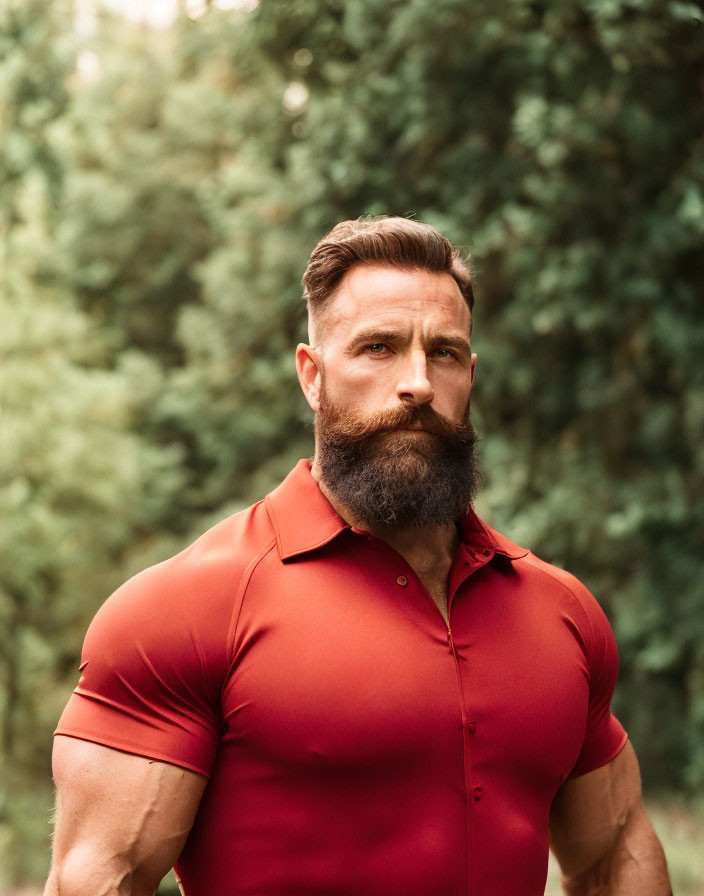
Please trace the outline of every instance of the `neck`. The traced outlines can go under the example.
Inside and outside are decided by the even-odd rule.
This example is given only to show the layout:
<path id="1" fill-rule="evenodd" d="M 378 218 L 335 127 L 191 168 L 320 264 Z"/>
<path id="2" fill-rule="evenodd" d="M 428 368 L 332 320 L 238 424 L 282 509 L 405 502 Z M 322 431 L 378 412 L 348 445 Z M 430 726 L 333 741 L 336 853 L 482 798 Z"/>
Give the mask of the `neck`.
<path id="1" fill-rule="evenodd" d="M 357 518 L 346 505 L 342 504 L 322 480 L 317 458 L 314 459 L 311 466 L 311 472 L 321 491 L 338 515 L 353 528 L 366 531 L 387 543 L 403 556 L 407 557 L 412 556 L 416 557 L 431 556 L 435 558 L 446 557 L 451 560 L 457 551 L 460 541 L 457 525 L 453 522 L 444 525 L 419 528 L 371 527 L 364 520 Z"/>

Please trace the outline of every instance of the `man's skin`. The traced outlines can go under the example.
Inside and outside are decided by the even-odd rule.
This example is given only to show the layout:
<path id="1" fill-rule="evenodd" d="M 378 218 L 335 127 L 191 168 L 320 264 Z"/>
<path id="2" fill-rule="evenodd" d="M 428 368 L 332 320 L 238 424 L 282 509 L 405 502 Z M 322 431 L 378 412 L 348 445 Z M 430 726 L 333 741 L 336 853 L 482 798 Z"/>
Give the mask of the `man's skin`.
<path id="1" fill-rule="evenodd" d="M 392 408 L 400 403 L 427 404 L 454 422 L 465 420 L 477 360 L 470 350 L 471 314 L 454 279 L 448 274 L 361 264 L 347 273 L 335 295 L 310 324 L 311 345 L 299 344 L 295 358 L 301 387 L 313 411 L 319 410 L 324 378 L 326 397 L 361 416 Z M 203 776 L 177 767 L 65 736 L 55 738 L 53 765 L 57 794 L 57 816 L 52 868 L 44 896 L 151 896 L 179 856 L 192 825 L 207 781 Z M 663 851 L 643 809 L 638 762 L 630 743 L 607 765 L 562 784 L 550 814 L 551 847 L 562 869 L 564 892 L 570 896 L 672 896 Z M 419 530 L 372 530 L 408 560 L 447 621 L 447 576 L 460 540 L 455 525 Z M 316 454 L 311 471 L 339 515 L 357 529 L 370 529 L 338 502 L 321 481 Z M 409 438 L 432 438 L 419 430 Z"/>

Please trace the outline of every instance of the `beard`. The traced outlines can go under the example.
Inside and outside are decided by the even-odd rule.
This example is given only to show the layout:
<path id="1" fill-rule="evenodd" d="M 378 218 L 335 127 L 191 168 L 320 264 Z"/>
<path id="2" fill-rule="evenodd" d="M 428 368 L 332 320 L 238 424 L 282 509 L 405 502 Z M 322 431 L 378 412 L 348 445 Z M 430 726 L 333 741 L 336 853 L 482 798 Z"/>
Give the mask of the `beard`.
<path id="1" fill-rule="evenodd" d="M 445 525 L 455 522 L 468 511 L 477 491 L 479 478 L 475 448 L 478 438 L 466 413 L 464 423 L 454 423 L 428 406 L 400 405 L 396 408 L 363 417 L 329 400 L 323 390 L 315 425 L 317 454 L 321 480 L 334 496 L 359 520 L 372 528 L 421 528 Z M 422 428 L 423 432 L 415 433 L 406 430 L 411 427 Z"/>

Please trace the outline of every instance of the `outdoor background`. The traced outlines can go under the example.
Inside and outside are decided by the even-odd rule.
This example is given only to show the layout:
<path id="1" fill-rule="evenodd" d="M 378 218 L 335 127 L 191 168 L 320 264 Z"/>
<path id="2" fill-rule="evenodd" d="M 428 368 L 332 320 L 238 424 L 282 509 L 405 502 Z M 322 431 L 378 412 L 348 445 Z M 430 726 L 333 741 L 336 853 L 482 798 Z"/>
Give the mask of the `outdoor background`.
<path id="1" fill-rule="evenodd" d="M 484 478 L 478 511 L 514 540 L 575 573 L 598 596 L 615 629 L 623 663 L 614 707 L 636 746 L 654 821 L 666 847 L 677 894 L 704 894 L 704 489 L 704 13 L 700 4 L 670 0 L 258 0 L 133 0 L 0 0 L 0 890 L 31 893 L 48 869 L 51 799 L 50 756 L 53 727 L 75 683 L 82 636 L 97 607 L 128 575 L 175 552 L 216 521 L 263 496 L 312 448 L 311 416 L 296 386 L 292 347 L 306 333 L 300 278 L 313 245 L 339 220 L 367 213 L 413 214 L 467 248 L 476 270 L 475 348 L 480 356 L 472 409 L 480 432 Z"/>

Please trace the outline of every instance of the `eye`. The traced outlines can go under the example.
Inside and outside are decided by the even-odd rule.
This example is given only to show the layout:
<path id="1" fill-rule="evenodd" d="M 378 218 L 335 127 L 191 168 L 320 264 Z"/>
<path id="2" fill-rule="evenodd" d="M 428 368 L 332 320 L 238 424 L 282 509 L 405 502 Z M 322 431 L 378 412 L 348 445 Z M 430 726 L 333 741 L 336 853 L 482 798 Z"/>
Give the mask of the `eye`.
<path id="1" fill-rule="evenodd" d="M 384 353 L 384 351 L 388 349 L 388 345 L 381 343 L 375 343 L 365 346 L 366 350 L 371 354 L 379 355 Z"/>
<path id="2" fill-rule="evenodd" d="M 434 350 L 433 354 L 437 357 L 441 359 L 452 358 L 456 359 L 457 355 L 452 351 L 448 349 L 441 349 Z"/>

